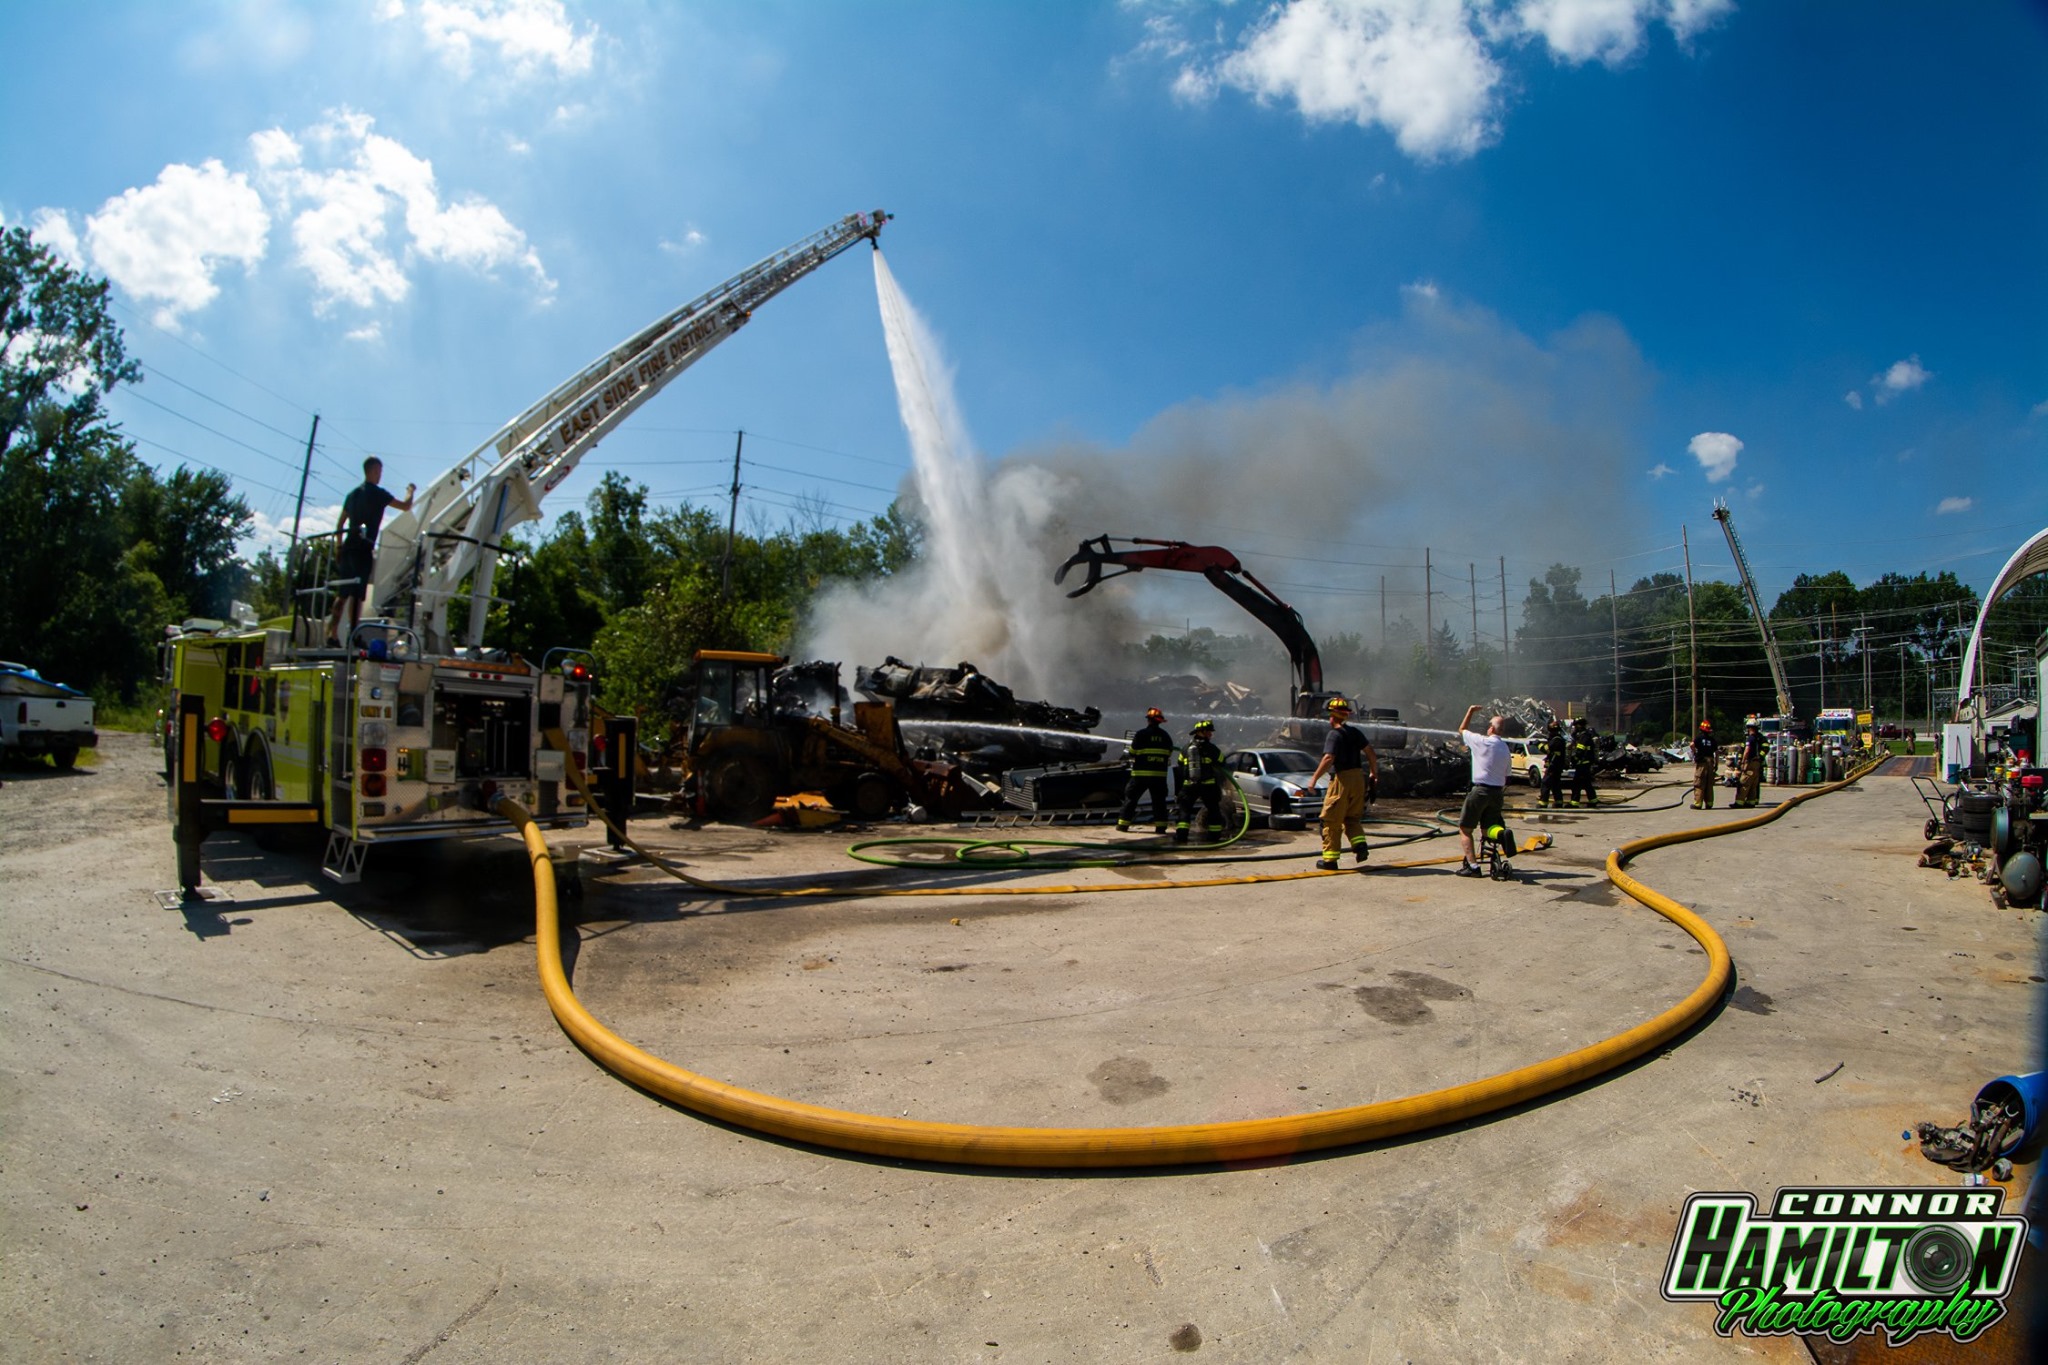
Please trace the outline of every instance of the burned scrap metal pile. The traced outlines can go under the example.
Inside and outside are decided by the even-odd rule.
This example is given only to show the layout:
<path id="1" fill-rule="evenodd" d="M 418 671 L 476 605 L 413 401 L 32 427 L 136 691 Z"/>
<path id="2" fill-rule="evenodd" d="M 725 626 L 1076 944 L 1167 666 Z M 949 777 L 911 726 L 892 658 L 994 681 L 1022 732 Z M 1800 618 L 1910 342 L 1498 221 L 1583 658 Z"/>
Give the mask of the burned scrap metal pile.
<path id="1" fill-rule="evenodd" d="M 1134 682 L 1112 682 L 1102 686 L 1102 699 L 1113 711 L 1138 711 L 1157 705 L 1172 716 L 1257 716 L 1267 709 L 1262 695 L 1247 686 L 1230 680 L 1212 684 L 1193 674 L 1156 675 Z"/>
<path id="2" fill-rule="evenodd" d="M 1024 700 L 965 660 L 952 668 L 910 665 L 891 655 L 879 666 L 857 668 L 855 688 L 871 700 L 892 702 L 899 719 L 915 737 L 917 744 L 942 750 L 974 770 L 993 773 L 1017 766 L 1070 762 L 1092 762 L 1102 757 L 1107 743 L 1088 735 L 1101 721 L 1101 712 L 1093 707 L 1077 710 L 1041 700 Z"/>

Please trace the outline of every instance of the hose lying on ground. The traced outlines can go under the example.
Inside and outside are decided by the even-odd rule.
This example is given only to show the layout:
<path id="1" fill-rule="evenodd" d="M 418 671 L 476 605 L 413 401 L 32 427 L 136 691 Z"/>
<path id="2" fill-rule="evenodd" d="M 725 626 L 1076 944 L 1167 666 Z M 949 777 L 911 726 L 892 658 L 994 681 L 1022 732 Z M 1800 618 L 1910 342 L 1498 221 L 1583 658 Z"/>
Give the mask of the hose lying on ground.
<path id="1" fill-rule="evenodd" d="M 1523 1103 L 1610 1071 L 1681 1035 L 1703 1017 L 1728 989 L 1733 968 L 1724 942 L 1697 914 L 1621 872 L 1624 862 L 1654 847 L 1751 828 L 1776 819 L 1798 804 L 1849 785 L 1866 771 L 1860 769 L 1842 782 L 1812 789 L 1746 820 L 1636 840 L 1609 855 L 1606 872 L 1615 886 L 1682 927 L 1709 956 L 1707 975 L 1683 1000 L 1643 1023 L 1592 1045 L 1497 1075 L 1408 1097 L 1334 1110 L 1230 1122 L 1121 1128 L 1034 1128 L 942 1123 L 841 1111 L 756 1092 L 694 1073 L 636 1048 L 602 1025 L 576 998 L 563 967 L 552 864 L 547 843 L 523 807 L 500 801 L 497 811 L 519 828 L 529 854 L 535 886 L 537 959 L 543 990 L 563 1030 L 604 1068 L 648 1092 L 706 1117 L 783 1138 L 834 1149 L 935 1163 L 1028 1168 L 1157 1167 L 1261 1160 L 1406 1135 Z"/>

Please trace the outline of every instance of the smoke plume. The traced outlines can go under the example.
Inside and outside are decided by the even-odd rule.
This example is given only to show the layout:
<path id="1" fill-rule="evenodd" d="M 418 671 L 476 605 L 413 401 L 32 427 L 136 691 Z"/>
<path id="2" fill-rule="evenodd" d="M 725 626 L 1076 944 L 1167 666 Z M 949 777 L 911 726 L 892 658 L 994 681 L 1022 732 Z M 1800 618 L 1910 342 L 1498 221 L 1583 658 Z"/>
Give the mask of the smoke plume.
<path id="1" fill-rule="evenodd" d="M 1539 341 L 1480 308 L 1454 305 L 1428 285 L 1406 289 L 1400 317 L 1363 330 L 1341 375 L 1183 403 L 1156 416 L 1121 450 L 1076 442 L 1019 450 L 990 463 L 977 454 L 958 411 L 943 354 L 876 254 L 877 282 L 915 473 L 903 492 L 928 527 L 925 556 L 912 570 L 879 584 L 831 589 L 815 602 L 800 649 L 808 656 L 877 663 L 885 653 L 928 664 L 970 660 L 1020 693 L 1070 703 L 1117 669 L 1119 649 L 1154 633 L 1143 621 L 1190 618 L 1229 634 L 1263 631 L 1199 578 L 1153 571 L 1069 600 L 1050 576 L 1081 540 L 1104 533 L 1227 545 L 1270 587 L 1295 604 L 1316 637 L 1353 630 L 1376 642 L 1384 576 L 1390 617 L 1422 622 L 1422 547 L 1434 548 L 1436 618 L 1469 635 L 1468 563 L 1479 566 L 1482 638 L 1498 641 L 1500 555 L 1508 557 L 1508 601 L 1519 605 L 1529 577 L 1553 561 L 1581 563 L 1588 545 L 1627 545 L 1642 447 L 1640 404 L 1652 377 L 1633 341 L 1611 320 L 1589 317 Z"/>

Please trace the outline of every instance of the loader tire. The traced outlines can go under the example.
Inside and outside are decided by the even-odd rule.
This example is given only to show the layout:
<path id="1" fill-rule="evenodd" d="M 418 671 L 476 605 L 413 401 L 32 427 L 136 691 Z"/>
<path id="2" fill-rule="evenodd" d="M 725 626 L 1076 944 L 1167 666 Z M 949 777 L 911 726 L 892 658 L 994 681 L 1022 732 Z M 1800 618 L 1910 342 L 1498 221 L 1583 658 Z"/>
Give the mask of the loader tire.
<path id="1" fill-rule="evenodd" d="M 879 773 L 862 773 L 853 784 L 850 796 L 850 810 L 858 819 L 871 822 L 885 819 L 889 815 L 894 799 L 894 791 L 891 783 Z"/>
<path id="2" fill-rule="evenodd" d="M 707 772 L 704 779 L 704 791 L 710 815 L 715 819 L 736 823 L 752 822 L 768 814 L 774 808 L 774 784 L 766 767 L 756 759 L 745 756 L 728 756 L 717 761 Z"/>

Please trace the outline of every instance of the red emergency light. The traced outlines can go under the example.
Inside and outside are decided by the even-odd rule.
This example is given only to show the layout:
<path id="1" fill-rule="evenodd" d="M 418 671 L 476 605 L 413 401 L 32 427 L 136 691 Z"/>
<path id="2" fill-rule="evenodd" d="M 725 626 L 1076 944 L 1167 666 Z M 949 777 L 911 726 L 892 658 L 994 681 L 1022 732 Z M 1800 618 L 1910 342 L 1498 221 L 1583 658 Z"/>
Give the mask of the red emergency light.
<path id="1" fill-rule="evenodd" d="M 365 772 L 380 773 L 387 769 L 387 751 L 382 748 L 366 748 L 361 751 L 360 758 L 361 767 Z"/>
<path id="2" fill-rule="evenodd" d="M 216 716 L 208 721 L 205 727 L 205 732 L 208 738 L 217 743 L 223 742 L 231 732 L 228 724 L 223 717 Z"/>
<path id="3" fill-rule="evenodd" d="M 365 773 L 360 780 L 362 795 L 369 798 L 382 798 L 386 793 L 386 777 L 380 773 Z"/>

